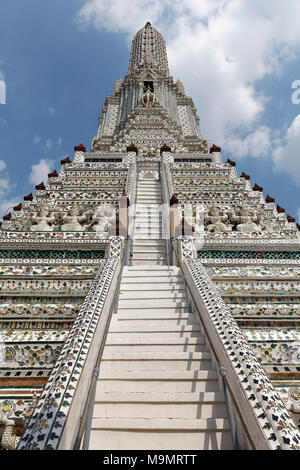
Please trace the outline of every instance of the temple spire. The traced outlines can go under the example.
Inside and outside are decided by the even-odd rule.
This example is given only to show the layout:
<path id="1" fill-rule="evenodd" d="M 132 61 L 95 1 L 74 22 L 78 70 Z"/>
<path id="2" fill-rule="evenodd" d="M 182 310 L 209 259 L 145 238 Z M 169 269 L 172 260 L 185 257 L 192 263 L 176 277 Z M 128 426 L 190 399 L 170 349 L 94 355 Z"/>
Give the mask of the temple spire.
<path id="1" fill-rule="evenodd" d="M 143 28 L 139 30 L 133 38 L 130 57 L 129 73 L 133 74 L 142 68 L 153 68 L 159 74 L 165 76 L 169 76 L 168 61 L 165 42 L 161 34 L 153 27 L 149 21 L 148 21 Z"/>

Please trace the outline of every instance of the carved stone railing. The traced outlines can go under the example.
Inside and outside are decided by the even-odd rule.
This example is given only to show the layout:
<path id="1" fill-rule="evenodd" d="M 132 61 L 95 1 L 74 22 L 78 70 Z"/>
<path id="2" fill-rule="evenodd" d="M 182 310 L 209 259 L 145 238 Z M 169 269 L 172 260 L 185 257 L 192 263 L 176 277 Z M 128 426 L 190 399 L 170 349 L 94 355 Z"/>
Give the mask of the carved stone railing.
<path id="1" fill-rule="evenodd" d="M 120 237 L 111 237 L 110 258 L 100 262 L 99 270 L 81 307 L 78 315 L 62 349 L 60 356 L 53 369 L 46 385 L 39 399 L 32 416 L 19 443 L 18 450 L 72 449 L 77 434 L 91 379 L 94 365 L 105 330 L 111 314 L 112 301 L 114 296 L 124 252 L 124 239 Z"/>
<path id="2" fill-rule="evenodd" d="M 130 202 L 130 204 L 134 204 L 135 203 L 135 199 L 137 180 L 137 170 L 136 157 L 136 153 L 134 152 L 129 152 L 127 156 L 127 161 L 129 166 L 125 190 Z"/>
<path id="3" fill-rule="evenodd" d="M 173 194 L 173 188 L 171 175 L 170 166 L 171 161 L 172 162 L 173 158 L 172 158 L 170 153 L 168 152 L 163 152 L 162 155 L 162 176 L 163 182 L 162 186 L 166 188 L 166 192 L 169 202 Z"/>
<path id="4" fill-rule="evenodd" d="M 178 237 L 178 254 L 188 286 L 194 300 L 195 306 L 207 337 L 214 350 L 214 355 L 218 363 L 226 367 L 230 389 L 237 410 L 242 417 L 246 431 L 255 449 L 271 449 L 300 450 L 300 433 L 281 398 L 262 368 L 246 339 L 204 268 L 200 262 L 194 259 L 193 241 L 191 237 Z"/>

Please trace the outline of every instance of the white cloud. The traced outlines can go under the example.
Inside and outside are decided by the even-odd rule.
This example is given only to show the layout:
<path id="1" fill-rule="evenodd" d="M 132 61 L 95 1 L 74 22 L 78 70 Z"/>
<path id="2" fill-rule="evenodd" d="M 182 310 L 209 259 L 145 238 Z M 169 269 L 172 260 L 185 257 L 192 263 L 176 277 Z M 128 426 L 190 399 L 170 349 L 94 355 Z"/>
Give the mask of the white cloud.
<path id="1" fill-rule="evenodd" d="M 11 185 L 12 187 L 10 180 L 8 176 L 4 174 L 1 174 L 0 181 L 0 199 L 1 199 L 8 194 L 11 190 Z M 0 173 L 1 173 L 5 170 L 7 165 L 6 164 L 3 160 L 0 160 Z"/>
<path id="2" fill-rule="evenodd" d="M 48 111 L 50 115 L 54 115 L 56 110 L 54 109 L 56 108 L 50 107 L 48 110 Z"/>
<path id="3" fill-rule="evenodd" d="M 37 136 L 33 139 L 33 143 L 37 145 L 40 143 L 41 139 L 41 137 Z"/>
<path id="4" fill-rule="evenodd" d="M 59 137 L 58 140 L 58 145 L 61 146 L 63 141 L 62 137 Z"/>
<path id="5" fill-rule="evenodd" d="M 6 105 L 6 84 L 4 80 L 2 79 L 1 78 L 1 72 L 0 74 L 0 104 L 4 105 L 5 103 Z"/>
<path id="6" fill-rule="evenodd" d="M 52 160 L 46 159 L 42 159 L 36 164 L 31 166 L 31 172 L 29 178 L 30 183 L 34 184 L 38 184 L 42 181 L 47 182 L 48 177 L 48 173 L 51 172 L 54 161 Z"/>
<path id="7" fill-rule="evenodd" d="M 271 129 L 267 126 L 259 126 L 251 133 L 250 133 L 243 139 L 237 136 L 233 135 L 226 141 L 225 140 L 225 145 L 228 151 L 232 153 L 235 157 L 239 159 L 251 154 L 254 157 L 268 157 L 272 144 L 272 140 Z"/>
<path id="8" fill-rule="evenodd" d="M 268 75 L 281 74 L 285 65 L 296 57 L 300 47 L 300 30 L 299 26 L 300 4 L 299 0 L 289 0 L 288 7 L 282 8 L 282 0 L 254 0 L 248 1 L 234 0 L 140 0 L 88 0 L 78 12 L 78 20 L 81 26 L 93 25 L 97 28 L 116 32 L 127 33 L 130 37 L 149 20 L 162 34 L 166 40 L 171 74 L 183 81 L 187 94 L 193 97 L 201 119 L 201 128 L 203 135 L 226 150 L 232 150 L 234 141 L 238 157 L 242 157 L 248 152 L 254 156 L 265 156 L 270 148 L 271 131 L 261 124 L 261 119 L 269 98 L 256 90 L 256 83 Z"/>
<path id="9" fill-rule="evenodd" d="M 7 165 L 6 164 L 3 160 L 0 160 L 0 172 L 4 170 L 5 169 Z"/>
<path id="10" fill-rule="evenodd" d="M 280 140 L 279 138 L 277 141 L 277 145 L 273 152 L 274 167 L 275 171 L 282 171 L 286 173 L 291 176 L 297 185 L 300 186 L 300 113 L 295 118 L 290 126 L 287 131 L 285 136 Z"/>

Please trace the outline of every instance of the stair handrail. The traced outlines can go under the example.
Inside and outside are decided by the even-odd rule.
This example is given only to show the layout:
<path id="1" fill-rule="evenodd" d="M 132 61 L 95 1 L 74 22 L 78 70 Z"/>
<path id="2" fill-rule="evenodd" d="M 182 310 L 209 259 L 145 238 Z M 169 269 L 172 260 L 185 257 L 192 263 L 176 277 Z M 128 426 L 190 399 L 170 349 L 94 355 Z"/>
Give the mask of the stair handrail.
<path id="1" fill-rule="evenodd" d="M 134 190 L 131 192 L 133 197 L 131 197 L 130 202 L 130 217 L 128 229 L 127 250 L 126 248 L 125 265 L 127 266 L 132 264 L 133 248 L 135 235 L 136 219 L 137 190 L 138 182 L 138 163 L 136 160 L 132 165 L 132 171 L 134 174 L 135 182 L 134 186 Z M 131 213 L 133 207 L 133 215 Z"/>
<path id="2" fill-rule="evenodd" d="M 228 383 L 227 372 L 225 367 L 220 361 L 216 352 L 213 344 L 210 339 L 205 327 L 201 321 L 201 325 L 205 332 L 205 338 L 208 342 L 218 366 L 218 368 L 222 381 L 227 411 L 229 423 L 234 450 L 239 450 L 240 446 L 239 445 L 237 434 L 235 418 L 233 413 L 232 400 L 232 392 L 230 388 L 230 384 Z M 191 303 L 197 311 L 199 319 L 200 319 L 200 315 L 198 311 L 197 304 L 193 295 L 189 288 L 186 276 L 182 268 L 182 263 L 175 248 L 174 241 L 176 240 L 172 236 L 171 241 L 172 260 L 174 260 L 173 253 L 181 270 L 184 281 L 188 304 L 190 307 Z M 189 300 L 192 299 L 192 302 Z M 251 439 L 249 435 L 250 441 Z"/>
<path id="3" fill-rule="evenodd" d="M 113 313 L 116 313 L 119 297 L 123 268 L 125 264 L 124 256 L 121 261 L 121 266 L 118 275 L 117 283 L 113 299 L 111 304 L 104 331 L 93 370 L 88 393 L 77 436 L 72 450 L 80 450 L 82 439 L 84 435 L 83 445 L 81 450 L 89 450 L 89 444 L 95 398 L 97 381 L 100 373 L 100 364 L 111 320 Z"/>
<path id="4" fill-rule="evenodd" d="M 170 209 L 169 204 L 170 200 L 168 196 L 167 183 L 167 178 L 165 174 L 165 165 L 161 163 L 160 168 L 160 172 L 162 184 L 163 207 L 163 226 L 164 230 L 163 237 L 165 237 L 167 264 L 169 267 L 170 263 L 170 227 L 169 223 L 170 217 Z"/>

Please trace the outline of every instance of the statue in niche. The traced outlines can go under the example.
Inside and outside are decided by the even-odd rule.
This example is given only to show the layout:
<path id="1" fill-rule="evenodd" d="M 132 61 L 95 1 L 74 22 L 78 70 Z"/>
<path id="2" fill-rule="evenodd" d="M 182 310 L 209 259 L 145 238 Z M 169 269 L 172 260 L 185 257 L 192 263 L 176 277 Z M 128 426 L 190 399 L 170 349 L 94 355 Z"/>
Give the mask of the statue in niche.
<path id="1" fill-rule="evenodd" d="M 149 85 L 148 85 L 145 92 L 144 92 L 142 96 L 142 100 L 144 107 L 153 107 L 154 103 L 156 100 L 156 96 Z"/>
<path id="2" fill-rule="evenodd" d="M 62 232 L 63 231 L 83 231 L 85 230 L 82 224 L 82 223 L 87 220 L 85 215 L 80 215 L 80 213 L 77 204 L 74 204 L 72 208 L 68 214 L 63 216 L 63 223 L 61 227 Z"/>
<path id="3" fill-rule="evenodd" d="M 116 211 L 115 207 L 109 204 L 103 204 L 92 214 L 91 221 L 89 225 L 89 229 L 98 233 L 102 233 L 106 235 L 109 227 L 115 220 L 116 215 Z"/>
<path id="4" fill-rule="evenodd" d="M 53 231 L 54 229 L 53 225 L 55 221 L 55 218 L 53 214 L 49 215 L 49 211 L 47 210 L 45 206 L 42 205 L 38 214 L 31 217 L 31 221 L 32 225 L 30 226 L 30 230 L 33 231 Z"/>
<path id="5" fill-rule="evenodd" d="M 259 213 L 258 216 L 258 223 L 261 229 L 265 231 L 271 232 L 277 228 L 276 226 L 276 222 L 273 219 L 271 214 L 267 213 Z"/>
<path id="6" fill-rule="evenodd" d="M 212 232 L 228 232 L 232 230 L 232 226 L 230 225 L 226 225 L 225 222 L 228 221 L 228 216 L 225 212 L 221 211 L 215 203 L 214 203 L 212 207 L 209 209 L 208 213 L 205 217 L 206 230 Z"/>
<path id="7" fill-rule="evenodd" d="M 231 213 L 231 219 L 236 222 L 237 222 L 236 227 L 236 231 L 247 232 L 257 231 L 261 228 L 256 224 L 259 220 L 255 211 L 249 209 L 246 205 L 243 205 L 238 207 L 237 213 Z"/>

